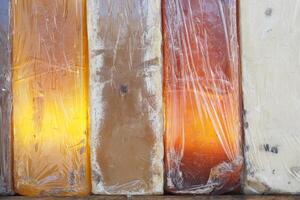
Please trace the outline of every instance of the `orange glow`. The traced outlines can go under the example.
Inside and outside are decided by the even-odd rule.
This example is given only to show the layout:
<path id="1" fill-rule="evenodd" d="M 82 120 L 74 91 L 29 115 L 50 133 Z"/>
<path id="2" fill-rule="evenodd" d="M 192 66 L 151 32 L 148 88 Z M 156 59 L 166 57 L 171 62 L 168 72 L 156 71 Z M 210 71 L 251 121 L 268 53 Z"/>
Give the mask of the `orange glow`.
<path id="1" fill-rule="evenodd" d="M 177 0 L 173 1 L 163 0 L 163 10 L 164 18 L 163 22 L 164 40 L 164 86 L 165 108 L 165 161 L 167 181 L 167 190 L 172 192 L 187 193 L 201 193 L 220 192 L 230 190 L 239 184 L 239 175 L 242 164 L 240 120 L 239 66 L 235 14 L 235 0 L 223 1 L 214 0 L 210 1 L 200 0 Z M 230 173 L 223 171 L 215 173 L 222 163 L 227 163 L 231 171 Z"/>
<path id="2" fill-rule="evenodd" d="M 90 176 L 88 160 L 89 150 L 88 145 L 88 101 L 87 88 L 88 70 L 85 25 L 85 1 L 79 0 L 25 0 L 12 0 L 13 18 L 13 109 L 14 153 L 14 175 L 15 191 L 20 194 L 32 196 L 41 195 L 84 195 L 90 192 Z"/>
<path id="3" fill-rule="evenodd" d="M 166 94 L 166 115 L 167 119 L 166 124 L 166 152 L 177 151 L 178 155 L 182 153 L 182 159 L 180 165 L 181 170 L 187 174 L 185 178 L 187 179 L 191 178 L 189 174 L 193 174 L 193 176 L 199 184 L 205 184 L 209 177 L 212 168 L 224 161 L 228 162 L 233 161 L 240 154 L 239 139 L 239 126 L 235 125 L 240 123 L 238 113 L 231 113 L 230 106 L 234 97 L 230 94 L 224 95 L 201 94 L 201 91 L 171 91 Z M 227 116 L 223 116 L 225 112 Z"/>

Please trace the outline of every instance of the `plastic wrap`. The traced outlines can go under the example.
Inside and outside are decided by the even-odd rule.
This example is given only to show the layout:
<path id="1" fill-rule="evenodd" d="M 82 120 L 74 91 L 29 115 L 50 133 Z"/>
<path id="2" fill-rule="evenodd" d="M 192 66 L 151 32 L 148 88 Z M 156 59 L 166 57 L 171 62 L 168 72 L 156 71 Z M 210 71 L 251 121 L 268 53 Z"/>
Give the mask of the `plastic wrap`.
<path id="1" fill-rule="evenodd" d="M 300 161 L 299 157 L 300 151 L 300 124 L 298 121 L 300 118 L 300 88 L 300 0 L 278 0 L 274 1 L 264 0 L 241 0 L 240 5 L 242 58 L 244 106 L 245 112 L 245 149 L 246 171 L 244 190 L 247 193 L 300 193 Z"/>
<path id="2" fill-rule="evenodd" d="M 88 23 L 90 56 L 91 126 L 91 144 L 92 178 L 93 192 L 97 194 L 158 194 L 163 193 L 163 127 L 162 104 L 161 24 L 161 0 L 132 0 L 128 1 L 120 0 L 88 0 Z"/>
<path id="3" fill-rule="evenodd" d="M 12 83 L 13 89 L 13 116 L 14 138 L 14 184 L 16 192 L 20 194 L 33 196 L 40 195 L 68 196 L 73 195 L 84 195 L 90 192 L 90 183 L 88 133 L 88 66 L 85 7 L 85 0 L 12 0 L 13 23 L 12 27 L 13 33 L 13 79 Z"/>
<path id="4" fill-rule="evenodd" d="M 233 190 L 239 186 L 240 174 L 243 164 L 241 145 L 240 110 L 240 79 L 239 58 L 237 37 L 236 0 L 172 0 L 163 0 L 164 63 L 165 132 L 165 148 L 166 190 L 175 193 L 221 193 Z"/>
<path id="5" fill-rule="evenodd" d="M 9 28 L 10 11 L 9 7 L 10 5 L 9 0 L 0 0 L 0 194 L 8 194 L 12 193 L 11 155 L 12 150 L 11 143 L 11 107 L 12 109 L 11 100 L 11 72 L 10 41 Z"/>

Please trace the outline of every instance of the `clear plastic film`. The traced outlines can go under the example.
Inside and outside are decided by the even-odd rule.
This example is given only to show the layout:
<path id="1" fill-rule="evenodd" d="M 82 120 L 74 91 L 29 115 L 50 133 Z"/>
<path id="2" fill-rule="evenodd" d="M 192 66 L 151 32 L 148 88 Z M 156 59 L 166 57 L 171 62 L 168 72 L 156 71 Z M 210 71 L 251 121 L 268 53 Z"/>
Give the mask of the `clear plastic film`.
<path id="1" fill-rule="evenodd" d="M 0 0 L 0 195 L 11 194 L 12 192 L 12 184 L 11 155 L 12 151 L 11 138 L 11 107 L 12 109 L 11 100 L 11 58 L 10 53 L 11 49 L 10 36 L 9 32 L 10 28 L 10 0 Z"/>
<path id="2" fill-rule="evenodd" d="M 90 183 L 88 133 L 88 65 L 85 6 L 85 0 L 13 0 L 12 4 L 13 22 L 12 28 L 13 34 L 13 46 L 12 50 L 13 56 L 13 79 L 12 83 L 13 91 L 13 118 L 14 140 L 14 181 L 15 191 L 20 194 L 33 196 L 40 195 L 65 196 L 90 194 Z"/>
<path id="3" fill-rule="evenodd" d="M 300 117 L 300 77 L 300 0 L 278 0 L 274 1 L 264 0 L 240 0 L 240 19 L 241 33 L 243 84 L 245 132 L 245 164 L 246 166 L 244 192 L 250 194 L 300 193 L 300 161 L 299 157 L 300 151 L 300 125 L 299 121 Z"/>
<path id="4" fill-rule="evenodd" d="M 161 23 L 161 0 L 132 0 L 128 1 L 120 0 L 88 0 L 88 23 L 90 56 L 91 126 L 91 151 L 93 192 L 97 194 L 163 194 L 163 127 L 162 94 Z"/>
<path id="5" fill-rule="evenodd" d="M 240 77 L 238 44 L 237 37 L 236 0 L 176 0 L 172 1 L 163 0 L 164 65 L 165 131 L 165 158 L 166 190 L 173 193 L 211 193 L 218 194 L 236 189 L 239 185 L 241 172 L 243 164 L 240 119 Z"/>

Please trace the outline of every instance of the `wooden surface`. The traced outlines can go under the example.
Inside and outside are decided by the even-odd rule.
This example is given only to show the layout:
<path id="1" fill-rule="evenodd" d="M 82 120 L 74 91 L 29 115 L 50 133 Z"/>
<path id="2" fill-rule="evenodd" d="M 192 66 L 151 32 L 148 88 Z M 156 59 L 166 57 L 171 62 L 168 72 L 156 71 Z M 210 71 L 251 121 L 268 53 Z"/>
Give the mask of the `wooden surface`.
<path id="1" fill-rule="evenodd" d="M 102 200 L 106 199 L 111 200 L 123 200 L 128 199 L 153 200 L 151 199 L 158 200 L 175 200 L 179 199 L 190 200 L 239 200 L 279 200 L 283 199 L 288 200 L 300 200 L 300 196 L 248 196 L 234 195 L 236 196 L 229 195 L 226 195 L 222 196 L 133 196 L 129 197 L 123 196 L 100 196 L 80 197 L 76 198 L 72 197 L 58 198 L 60 197 L 54 198 L 55 197 L 34 198 L 18 196 L 8 197 L 0 197 L 0 200 L 5 200 L 3 199 L 12 200 L 29 200 L 33 199 L 44 200 L 61 199 L 68 200 L 72 199 L 79 200 Z"/>

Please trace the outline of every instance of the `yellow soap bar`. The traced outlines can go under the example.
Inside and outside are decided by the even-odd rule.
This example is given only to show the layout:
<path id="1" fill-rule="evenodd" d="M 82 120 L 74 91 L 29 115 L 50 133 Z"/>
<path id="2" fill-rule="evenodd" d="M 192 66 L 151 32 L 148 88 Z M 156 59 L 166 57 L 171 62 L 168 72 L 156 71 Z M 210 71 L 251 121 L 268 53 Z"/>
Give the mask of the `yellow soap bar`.
<path id="1" fill-rule="evenodd" d="M 13 84 L 13 122 L 14 144 L 14 183 L 16 192 L 22 195 L 38 196 L 53 195 L 61 196 L 84 195 L 90 193 L 90 174 L 88 160 L 89 151 L 88 144 L 88 110 L 87 106 L 88 100 L 87 81 L 88 73 L 87 44 L 85 20 L 85 0 L 14 0 L 12 4 L 13 22 L 12 26 L 13 36 Z"/>

